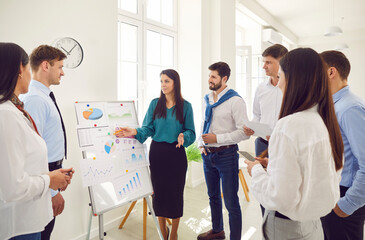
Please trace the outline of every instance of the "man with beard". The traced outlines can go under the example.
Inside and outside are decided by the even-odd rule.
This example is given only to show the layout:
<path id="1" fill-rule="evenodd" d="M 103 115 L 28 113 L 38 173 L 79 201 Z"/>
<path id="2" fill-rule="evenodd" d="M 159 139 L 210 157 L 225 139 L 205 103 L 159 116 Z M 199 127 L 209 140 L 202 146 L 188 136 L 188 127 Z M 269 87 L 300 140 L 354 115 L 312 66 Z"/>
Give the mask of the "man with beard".
<path id="1" fill-rule="evenodd" d="M 211 93 L 205 96 L 205 115 L 202 122 L 202 134 L 199 139 L 198 144 L 201 151 L 204 163 L 204 170 L 210 203 L 212 225 L 212 229 L 207 232 L 201 234 L 196 238 L 199 240 L 220 239 L 224 239 L 225 235 L 223 227 L 222 202 L 220 184 L 222 182 L 223 195 L 225 205 L 229 213 L 230 237 L 231 240 L 241 239 L 242 221 L 241 211 L 237 194 L 239 185 L 238 180 L 239 162 L 238 164 L 239 157 L 237 152 L 238 148 L 237 143 L 248 138 L 243 131 L 244 120 L 248 120 L 245 102 L 237 93 L 226 85 L 230 75 L 230 69 L 227 63 L 223 62 L 218 62 L 209 66 L 210 73 L 208 82 Z"/>

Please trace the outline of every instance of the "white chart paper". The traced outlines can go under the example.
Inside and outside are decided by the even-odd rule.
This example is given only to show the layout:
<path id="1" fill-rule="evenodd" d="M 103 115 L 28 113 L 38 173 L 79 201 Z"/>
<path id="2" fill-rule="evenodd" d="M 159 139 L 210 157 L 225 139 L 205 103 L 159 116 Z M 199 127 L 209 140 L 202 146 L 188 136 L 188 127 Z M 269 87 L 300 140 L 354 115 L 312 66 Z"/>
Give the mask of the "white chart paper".
<path id="1" fill-rule="evenodd" d="M 258 136 L 266 140 L 266 136 L 271 136 L 272 131 L 273 131 L 269 125 L 256 122 L 251 121 L 247 121 L 245 120 L 244 122 L 245 126 L 251 129 L 256 133 L 252 134 L 255 136 Z"/>

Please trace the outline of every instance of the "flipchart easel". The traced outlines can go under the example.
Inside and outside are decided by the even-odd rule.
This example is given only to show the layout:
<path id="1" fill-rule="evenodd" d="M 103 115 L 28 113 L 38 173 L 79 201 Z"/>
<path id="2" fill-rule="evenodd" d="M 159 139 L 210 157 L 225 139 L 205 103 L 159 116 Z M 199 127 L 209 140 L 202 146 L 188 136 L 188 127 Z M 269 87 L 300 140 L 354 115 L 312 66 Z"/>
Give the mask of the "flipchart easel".
<path id="1" fill-rule="evenodd" d="M 128 178 L 135 174 L 138 179 L 140 188 L 138 191 L 128 194 L 123 198 L 116 196 L 118 195 L 113 184 L 115 184 L 114 179 L 89 186 L 88 189 L 90 200 L 90 212 L 88 224 L 88 231 L 86 240 L 90 238 L 91 225 L 93 216 L 98 216 L 99 239 L 104 239 L 105 234 L 104 229 L 103 214 L 111 210 L 129 203 L 135 202 L 139 199 L 143 199 L 145 212 L 147 209 L 147 205 L 154 220 L 159 237 L 163 240 L 162 234 L 150 200 L 153 191 L 148 169 L 147 165 L 130 172 L 126 171 L 121 177 Z M 84 161 L 94 154 L 87 150 L 92 141 L 90 143 L 90 137 L 88 132 L 93 131 L 98 128 L 109 128 L 113 127 L 111 123 L 121 126 L 126 124 L 131 125 L 138 126 L 137 116 L 133 101 L 119 101 L 117 102 L 76 102 L 75 107 L 78 124 L 78 135 L 80 148 L 85 150 L 82 151 L 83 161 Z M 133 188 L 132 179 L 129 186 L 127 185 L 129 193 L 129 187 Z M 136 179 L 133 177 L 135 183 L 134 187 L 137 187 Z M 119 139 L 114 141 L 119 144 Z M 122 195 L 122 189 L 119 193 Z"/>

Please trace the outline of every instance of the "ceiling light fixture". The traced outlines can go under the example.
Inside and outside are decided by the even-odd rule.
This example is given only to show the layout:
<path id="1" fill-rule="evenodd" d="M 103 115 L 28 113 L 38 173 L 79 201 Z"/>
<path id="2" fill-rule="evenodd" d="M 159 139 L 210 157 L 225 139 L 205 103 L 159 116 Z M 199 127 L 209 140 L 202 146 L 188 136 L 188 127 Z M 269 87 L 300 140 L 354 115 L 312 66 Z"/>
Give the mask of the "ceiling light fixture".
<path id="1" fill-rule="evenodd" d="M 342 34 L 343 33 L 342 29 L 338 26 L 337 27 L 334 23 L 334 0 L 333 0 L 332 5 L 332 23 L 333 25 L 327 28 L 324 33 L 324 36 L 338 36 Z"/>
<path id="2" fill-rule="evenodd" d="M 335 47 L 335 50 L 341 51 L 342 50 L 347 49 L 350 47 L 345 43 L 339 43 L 341 44 L 337 44 Z"/>
<path id="3" fill-rule="evenodd" d="M 331 26 L 327 28 L 324 33 L 324 36 L 338 36 L 342 34 L 343 32 L 341 28 L 337 26 Z"/>

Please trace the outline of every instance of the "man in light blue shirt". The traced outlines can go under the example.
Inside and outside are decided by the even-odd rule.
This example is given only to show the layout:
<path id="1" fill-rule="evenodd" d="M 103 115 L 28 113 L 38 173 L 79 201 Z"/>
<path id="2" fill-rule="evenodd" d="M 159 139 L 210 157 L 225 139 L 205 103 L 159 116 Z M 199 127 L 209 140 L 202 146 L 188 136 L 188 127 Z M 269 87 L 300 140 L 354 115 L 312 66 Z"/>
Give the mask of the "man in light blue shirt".
<path id="1" fill-rule="evenodd" d="M 325 239 L 358 240 L 364 240 L 365 202 L 365 107 L 365 101 L 356 96 L 350 91 L 347 80 L 350 70 L 350 63 L 343 53 L 336 51 L 326 51 L 320 54 L 327 65 L 327 71 L 334 102 L 337 119 L 340 127 L 344 145 L 344 158 L 345 158 L 340 185 L 341 197 L 331 213 L 321 219 L 325 235 Z"/>
<path id="2" fill-rule="evenodd" d="M 64 76 L 63 67 L 63 59 L 67 58 L 63 52 L 56 48 L 46 45 L 42 45 L 32 51 L 30 58 L 30 63 L 33 75 L 33 79 L 30 84 L 28 93 L 20 97 L 23 102 L 26 110 L 33 118 L 39 133 L 46 143 L 48 152 L 49 171 L 62 168 L 62 162 L 66 154 L 66 134 L 61 114 L 55 101 L 55 98 L 49 87 L 52 85 L 58 85 L 62 76 Z M 54 217 L 62 213 L 64 206 L 64 200 L 60 192 L 52 190 L 52 204 Z M 49 239 L 55 223 L 55 218 L 45 227 L 41 235 L 42 240 Z"/>

